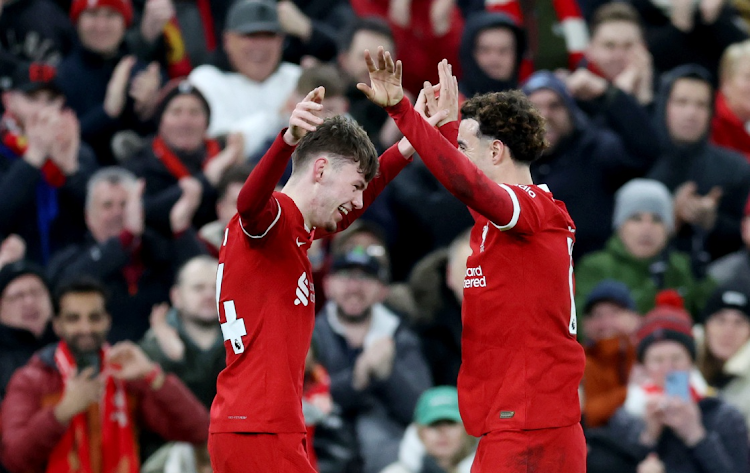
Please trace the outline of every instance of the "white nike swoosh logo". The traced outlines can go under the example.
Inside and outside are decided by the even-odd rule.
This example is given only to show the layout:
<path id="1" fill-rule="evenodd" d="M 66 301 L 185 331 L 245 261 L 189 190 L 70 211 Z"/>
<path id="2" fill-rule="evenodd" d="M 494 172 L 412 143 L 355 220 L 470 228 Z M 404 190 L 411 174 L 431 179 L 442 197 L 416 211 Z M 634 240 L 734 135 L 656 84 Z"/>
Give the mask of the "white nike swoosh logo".
<path id="1" fill-rule="evenodd" d="M 298 247 L 301 247 L 306 242 L 300 242 L 298 238 L 296 238 L 296 243 Z"/>

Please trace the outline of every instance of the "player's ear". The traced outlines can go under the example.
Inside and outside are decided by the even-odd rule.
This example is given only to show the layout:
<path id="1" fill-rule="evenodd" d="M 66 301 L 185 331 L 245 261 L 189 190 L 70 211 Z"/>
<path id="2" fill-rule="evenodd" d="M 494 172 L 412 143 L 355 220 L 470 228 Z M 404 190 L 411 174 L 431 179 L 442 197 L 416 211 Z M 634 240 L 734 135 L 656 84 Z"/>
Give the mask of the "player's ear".
<path id="1" fill-rule="evenodd" d="M 315 159 L 312 166 L 313 174 L 313 178 L 315 183 L 319 183 L 322 181 L 324 174 L 329 168 L 329 161 L 326 157 L 322 156 Z"/>
<path id="2" fill-rule="evenodd" d="M 492 162 L 493 166 L 499 164 L 502 160 L 504 155 L 505 147 L 504 143 L 501 141 L 496 139 L 491 142 Z"/>

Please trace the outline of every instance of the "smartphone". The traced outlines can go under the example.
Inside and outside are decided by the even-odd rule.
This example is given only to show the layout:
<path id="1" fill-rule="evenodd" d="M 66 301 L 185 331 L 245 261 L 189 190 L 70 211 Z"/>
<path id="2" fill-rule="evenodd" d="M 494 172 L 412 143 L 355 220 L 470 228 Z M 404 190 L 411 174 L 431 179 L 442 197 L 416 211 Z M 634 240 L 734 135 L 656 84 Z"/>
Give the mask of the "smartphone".
<path id="1" fill-rule="evenodd" d="M 688 401 L 691 400 L 689 384 L 689 372 L 685 371 L 674 371 L 667 373 L 665 379 L 665 395 L 675 397 Z"/>
<path id="2" fill-rule="evenodd" d="M 77 368 L 79 373 L 85 369 L 89 367 L 94 367 L 94 375 L 98 375 L 100 371 L 100 360 L 99 353 L 95 352 L 91 353 L 81 354 L 76 357 L 76 362 Z"/>

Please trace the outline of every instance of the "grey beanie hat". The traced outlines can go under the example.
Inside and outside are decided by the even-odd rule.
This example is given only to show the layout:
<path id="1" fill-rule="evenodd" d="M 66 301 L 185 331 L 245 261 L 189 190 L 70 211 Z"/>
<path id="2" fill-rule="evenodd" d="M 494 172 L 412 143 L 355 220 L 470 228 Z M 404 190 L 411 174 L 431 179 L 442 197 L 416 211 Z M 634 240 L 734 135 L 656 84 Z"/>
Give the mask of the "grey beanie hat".
<path id="1" fill-rule="evenodd" d="M 635 214 L 645 212 L 657 215 L 664 223 L 668 232 L 672 233 L 674 226 L 674 220 L 672 196 L 665 185 L 655 179 L 632 179 L 619 189 L 615 195 L 615 205 L 613 219 L 613 227 L 616 231 L 623 223 Z"/>

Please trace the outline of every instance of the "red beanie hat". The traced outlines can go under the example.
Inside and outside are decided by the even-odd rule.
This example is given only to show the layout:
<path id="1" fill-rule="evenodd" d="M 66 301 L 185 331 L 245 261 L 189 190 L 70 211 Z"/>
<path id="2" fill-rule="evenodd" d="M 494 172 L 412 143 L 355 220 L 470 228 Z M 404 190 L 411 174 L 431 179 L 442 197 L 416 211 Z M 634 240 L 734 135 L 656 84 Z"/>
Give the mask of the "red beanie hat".
<path id="1" fill-rule="evenodd" d="M 126 26 L 130 26 L 133 19 L 133 8 L 130 0 L 72 0 L 70 15 L 73 24 L 77 24 L 79 18 L 82 12 L 88 9 L 107 7 L 111 8 L 120 13 L 124 18 Z"/>
<path id="2" fill-rule="evenodd" d="M 682 299 L 675 290 L 667 290 L 658 294 L 656 298 L 656 307 L 646 314 L 643 324 L 636 334 L 637 340 L 637 359 L 642 362 L 646 349 L 652 344 L 659 341 L 670 340 L 682 343 L 688 351 L 694 361 L 696 357 L 696 350 L 695 343 L 692 333 L 692 320 L 689 314 L 684 310 Z"/>

